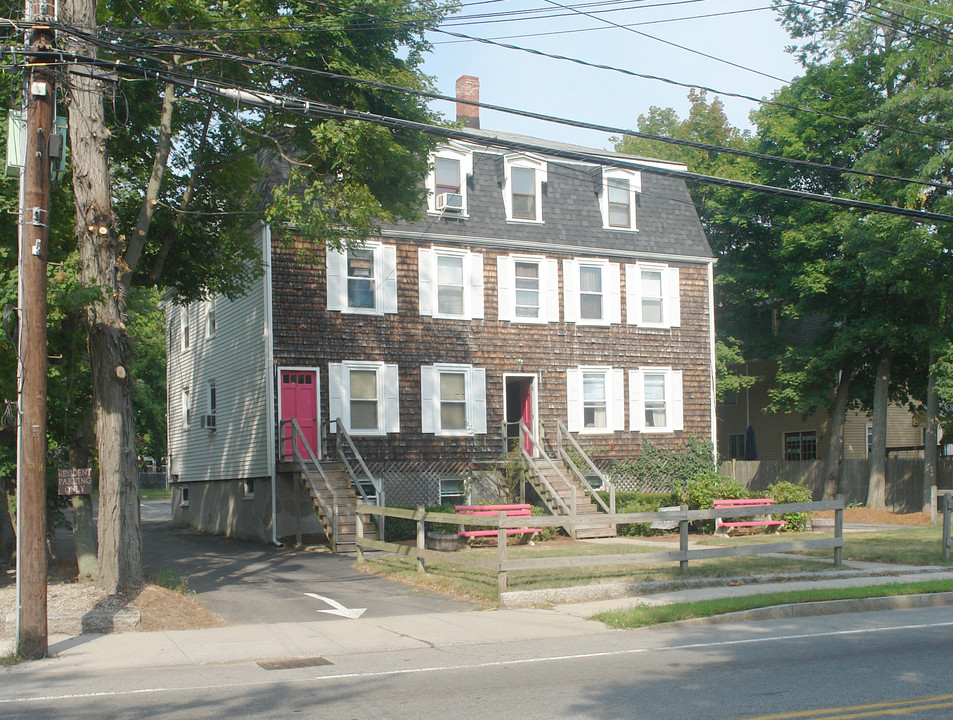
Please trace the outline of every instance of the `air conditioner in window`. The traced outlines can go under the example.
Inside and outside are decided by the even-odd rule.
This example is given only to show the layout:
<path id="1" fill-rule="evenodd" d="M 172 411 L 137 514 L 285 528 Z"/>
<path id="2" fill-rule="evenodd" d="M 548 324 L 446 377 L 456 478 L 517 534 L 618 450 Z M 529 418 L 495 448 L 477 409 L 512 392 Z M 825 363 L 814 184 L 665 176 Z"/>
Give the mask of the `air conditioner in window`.
<path id="1" fill-rule="evenodd" d="M 216 415 L 203 415 L 201 419 L 201 427 L 212 430 L 216 429 Z"/>
<path id="2" fill-rule="evenodd" d="M 456 193 L 444 193 L 436 195 L 436 210 L 444 212 L 463 213 L 463 198 L 462 194 Z"/>

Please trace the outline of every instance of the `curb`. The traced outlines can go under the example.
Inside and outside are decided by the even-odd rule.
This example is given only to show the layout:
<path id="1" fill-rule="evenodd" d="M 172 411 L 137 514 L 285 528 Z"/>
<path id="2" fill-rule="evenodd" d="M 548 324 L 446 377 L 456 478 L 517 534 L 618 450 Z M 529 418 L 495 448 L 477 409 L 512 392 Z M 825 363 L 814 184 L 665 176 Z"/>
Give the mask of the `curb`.
<path id="1" fill-rule="evenodd" d="M 943 592 L 926 594 L 878 597 L 874 598 L 834 600 L 787 604 L 721 614 L 703 618 L 698 618 L 664 623 L 665 627 L 676 626 L 685 626 L 782 619 L 874 611 L 912 609 L 930 607 L 953 606 L 953 592 Z"/>

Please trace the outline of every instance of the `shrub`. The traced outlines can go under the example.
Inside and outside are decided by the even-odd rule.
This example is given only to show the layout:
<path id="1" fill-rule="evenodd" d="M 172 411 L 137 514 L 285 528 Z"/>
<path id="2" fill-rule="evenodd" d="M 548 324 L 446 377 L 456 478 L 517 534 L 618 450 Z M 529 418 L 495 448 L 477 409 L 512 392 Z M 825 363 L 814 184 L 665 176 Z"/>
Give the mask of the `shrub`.
<path id="1" fill-rule="evenodd" d="M 549 540 L 556 536 L 562 532 L 562 528 L 555 526 L 542 528 L 540 532 L 536 534 L 536 540 L 543 541 Z M 543 508 L 536 506 L 531 506 L 531 512 L 532 516 L 547 516 L 548 514 Z"/>
<path id="2" fill-rule="evenodd" d="M 679 490 L 681 501 L 687 504 L 690 510 L 707 509 L 714 508 L 714 499 L 738 499 L 750 497 L 747 489 L 743 484 L 728 477 L 719 474 L 712 469 L 696 476 L 681 486 Z M 711 532 L 714 528 L 714 520 L 693 522 L 694 529 L 703 532 Z"/>
<path id="3" fill-rule="evenodd" d="M 810 502 L 812 498 L 810 490 L 804 486 L 785 481 L 780 481 L 766 487 L 765 495 L 774 499 L 775 503 L 797 503 Z M 809 513 L 801 512 L 799 513 L 789 513 L 773 516 L 777 519 L 786 520 L 786 525 L 779 527 L 781 532 L 796 532 L 806 530 Z"/>
<path id="4" fill-rule="evenodd" d="M 692 435 L 682 446 L 676 449 L 663 449 L 649 441 L 645 441 L 637 458 L 614 460 L 608 469 L 607 474 L 631 485 L 644 488 L 678 488 L 697 476 L 709 472 L 713 464 L 713 449 L 710 441 Z"/>
<path id="5" fill-rule="evenodd" d="M 661 507 L 677 505 L 679 501 L 677 496 L 673 493 L 656 493 L 616 492 L 616 512 L 620 514 L 640 512 L 655 512 Z M 628 523 L 618 525 L 618 534 L 622 536 L 652 536 L 661 534 L 665 531 L 650 528 L 650 523 Z M 599 494 L 608 505 L 608 495 L 606 491 Z"/>

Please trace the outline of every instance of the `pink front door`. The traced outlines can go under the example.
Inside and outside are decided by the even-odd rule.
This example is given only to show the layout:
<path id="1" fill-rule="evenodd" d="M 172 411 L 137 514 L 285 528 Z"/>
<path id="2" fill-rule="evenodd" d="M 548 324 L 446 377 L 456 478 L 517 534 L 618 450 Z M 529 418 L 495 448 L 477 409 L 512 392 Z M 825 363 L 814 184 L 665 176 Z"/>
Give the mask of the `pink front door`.
<path id="1" fill-rule="evenodd" d="M 532 413 L 533 405 L 532 391 L 533 383 L 532 379 L 526 379 L 521 383 L 522 405 L 521 420 L 531 433 L 535 432 Z M 528 452 L 532 452 L 532 446 L 528 436 L 524 441 L 524 449 Z"/>
<path id="2" fill-rule="evenodd" d="M 280 398 L 281 420 L 296 419 L 304 437 L 314 455 L 318 458 L 318 388 L 316 371 L 284 370 L 280 370 Z M 285 426 L 282 435 L 282 455 L 284 459 L 290 459 L 291 455 L 290 437 L 292 432 L 290 424 Z M 298 450 L 305 458 L 308 454 L 299 442 Z"/>

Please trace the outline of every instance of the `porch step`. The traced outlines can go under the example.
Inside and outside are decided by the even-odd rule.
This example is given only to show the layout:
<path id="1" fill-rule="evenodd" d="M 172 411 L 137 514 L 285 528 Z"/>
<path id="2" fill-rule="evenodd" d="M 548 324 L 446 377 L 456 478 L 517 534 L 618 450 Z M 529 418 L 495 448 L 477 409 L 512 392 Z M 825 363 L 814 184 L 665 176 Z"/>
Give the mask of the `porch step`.
<path id="1" fill-rule="evenodd" d="M 321 462 L 321 469 L 337 496 L 337 541 L 333 548 L 335 552 L 343 554 L 354 554 L 356 550 L 356 507 L 359 499 L 341 462 Z M 300 482 L 304 484 L 312 500 L 318 518 L 330 542 L 333 535 L 333 519 L 326 514 L 322 506 L 322 502 L 331 510 L 334 499 L 324 486 L 320 471 L 310 461 L 305 465 L 315 480 L 316 488 L 310 485 L 303 471 L 299 470 L 297 474 Z M 370 539 L 378 539 L 378 530 L 372 518 L 364 517 L 364 536 Z M 315 493 L 320 493 L 320 503 Z"/>
<path id="2" fill-rule="evenodd" d="M 567 525 L 566 529 L 574 538 L 601 538 L 618 536 L 615 527 L 606 521 L 600 522 L 597 518 L 600 513 L 599 508 L 577 483 L 570 470 L 561 461 L 553 460 L 554 469 L 548 462 L 535 463 L 535 472 L 530 473 L 531 481 L 537 492 L 554 515 L 563 514 L 563 506 L 557 499 L 571 509 L 573 505 L 573 499 L 575 495 L 576 515 L 591 516 L 593 521 L 586 520 L 574 527 Z M 543 476 L 555 492 L 550 492 L 543 483 L 539 481 L 538 475 Z M 572 483 L 572 487 L 566 487 L 565 479 Z"/>

